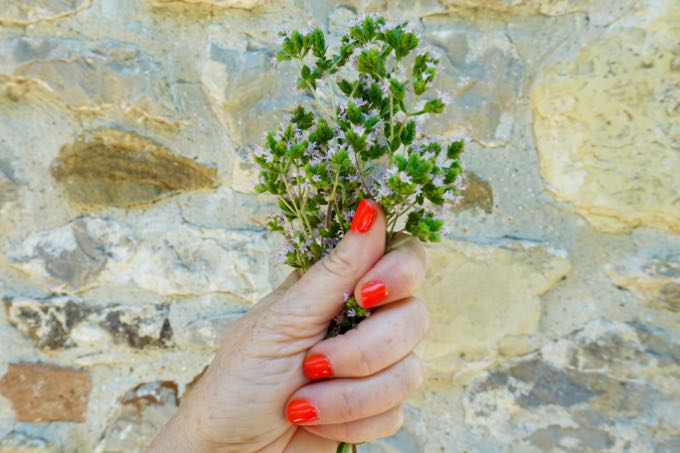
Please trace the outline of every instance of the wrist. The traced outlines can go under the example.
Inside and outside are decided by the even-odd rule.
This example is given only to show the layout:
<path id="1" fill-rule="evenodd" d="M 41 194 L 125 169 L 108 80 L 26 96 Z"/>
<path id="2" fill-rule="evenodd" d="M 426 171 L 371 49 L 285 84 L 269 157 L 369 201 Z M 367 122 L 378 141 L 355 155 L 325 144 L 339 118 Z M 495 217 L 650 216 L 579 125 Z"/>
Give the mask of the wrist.
<path id="1" fill-rule="evenodd" d="M 148 449 L 148 453 L 167 453 L 179 451 L 189 453 L 200 453 L 214 451 L 209 447 L 207 439 L 203 438 L 200 430 L 197 428 L 199 424 L 197 418 L 183 405 L 164 427 L 151 444 Z"/>

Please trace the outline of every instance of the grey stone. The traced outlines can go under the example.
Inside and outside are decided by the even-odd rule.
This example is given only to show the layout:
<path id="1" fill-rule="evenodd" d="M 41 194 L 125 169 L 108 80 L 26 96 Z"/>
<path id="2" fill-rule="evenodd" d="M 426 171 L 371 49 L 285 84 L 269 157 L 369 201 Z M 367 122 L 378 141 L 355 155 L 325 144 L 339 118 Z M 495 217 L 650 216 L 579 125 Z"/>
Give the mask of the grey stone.
<path id="1" fill-rule="evenodd" d="M 37 347 L 45 349 L 58 349 L 69 348 L 86 349 L 88 353 L 105 352 L 109 344 L 122 344 L 135 349 L 154 348 L 166 348 L 172 345 L 173 332 L 168 315 L 170 308 L 166 305 L 153 306 L 117 303 L 102 305 L 89 304 L 77 298 L 59 296 L 43 299 L 20 298 L 3 300 L 9 322 L 25 335 L 31 338 Z M 105 338 L 101 338 L 103 333 L 107 334 Z"/>
<path id="2" fill-rule="evenodd" d="M 279 69 L 275 70 L 272 60 L 275 52 L 274 48 L 258 47 L 245 49 L 231 48 L 213 40 L 210 44 L 209 60 L 205 65 L 201 78 L 204 87 L 210 98 L 214 111 L 228 130 L 231 138 L 237 147 L 261 142 L 265 132 L 275 129 L 281 121 L 286 110 L 292 110 L 299 98 L 295 95 L 294 84 L 298 72 L 294 64 L 281 64 Z"/>
<path id="3" fill-rule="evenodd" d="M 445 71 L 439 73 L 434 87 L 449 94 L 453 100 L 443 115 L 434 115 L 424 129 L 425 133 L 438 135 L 451 138 L 462 133 L 467 133 L 474 140 L 488 147 L 502 146 L 510 140 L 516 119 L 515 111 L 526 98 L 527 70 L 526 65 L 512 42 L 504 32 L 491 29 L 483 23 L 462 19 L 435 16 L 424 21 L 424 38 L 442 54 Z"/>
<path id="4" fill-rule="evenodd" d="M 60 450 L 43 438 L 30 436 L 19 431 L 13 431 L 4 436 L 0 441 L 0 453 L 56 453 Z"/>
<path id="5" fill-rule="evenodd" d="M 642 302 L 655 308 L 676 312 L 680 312 L 680 252 L 669 250 L 665 253 L 661 253 L 650 256 L 639 256 L 630 258 L 623 262 L 608 266 L 608 273 L 613 282 L 619 287 L 630 291 L 638 297 Z"/>
<path id="6" fill-rule="evenodd" d="M 55 290 L 64 289 L 78 289 L 87 285 L 102 272 L 110 262 L 122 261 L 130 254 L 134 241 L 132 234 L 128 227 L 118 222 L 96 217 L 81 217 L 64 226 L 31 235 L 22 242 L 9 247 L 9 257 L 13 264 L 23 270 L 45 279 Z"/>
<path id="7" fill-rule="evenodd" d="M 112 417 L 95 450 L 98 453 L 122 453 L 136 451 L 144 451 L 157 433 L 173 414 L 179 402 L 177 385 L 173 382 L 165 381 L 141 384 L 128 391 L 120 397 L 118 406 L 114 409 Z"/>
<path id="8" fill-rule="evenodd" d="M 525 441 L 542 451 L 616 451 L 622 444 L 635 451 L 646 451 L 649 446 L 667 442 L 666 436 L 680 434 L 680 395 L 677 391 L 677 381 L 680 376 L 680 358 L 677 353 L 679 340 L 667 332 L 638 323 L 592 322 L 579 331 L 545 346 L 537 352 L 512 360 L 486 373 L 471 384 L 464 397 L 466 422 L 473 433 L 488 433 L 507 443 Z"/>

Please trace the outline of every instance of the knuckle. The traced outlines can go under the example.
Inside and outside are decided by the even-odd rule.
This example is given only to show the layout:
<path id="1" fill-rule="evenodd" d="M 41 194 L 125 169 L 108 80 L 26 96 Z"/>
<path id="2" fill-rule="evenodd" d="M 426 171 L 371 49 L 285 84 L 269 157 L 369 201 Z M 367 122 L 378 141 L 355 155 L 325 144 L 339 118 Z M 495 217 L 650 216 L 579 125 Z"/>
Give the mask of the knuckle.
<path id="1" fill-rule="evenodd" d="M 330 254 L 325 257 L 322 261 L 323 267 L 328 273 L 342 279 L 347 279 L 353 275 L 352 258 L 347 250 L 343 247 L 339 246 L 332 250 Z"/>
<path id="2" fill-rule="evenodd" d="M 403 376 L 404 392 L 406 396 L 409 396 L 417 390 L 424 382 L 424 370 L 419 358 L 413 353 L 405 358 L 405 369 Z"/>
<path id="3" fill-rule="evenodd" d="M 400 407 L 395 410 L 391 419 L 391 423 L 389 428 L 387 431 L 387 435 L 390 436 L 396 434 L 400 430 L 404 423 L 404 416 L 403 409 Z"/>
<path id="4" fill-rule="evenodd" d="M 341 390 L 340 394 L 342 401 L 341 417 L 345 422 L 355 420 L 357 415 L 356 406 L 360 400 L 355 399 L 346 387 L 345 389 Z"/>
<path id="5" fill-rule="evenodd" d="M 355 349 L 357 352 L 357 372 L 363 377 L 372 375 L 374 371 L 372 364 L 373 362 L 371 353 L 362 343 L 358 343 Z"/>
<path id="6" fill-rule="evenodd" d="M 415 311 L 411 319 L 421 339 L 424 337 L 429 329 L 431 320 L 429 312 L 426 305 L 419 299 L 413 297 L 410 302 L 410 306 Z"/>
<path id="7" fill-rule="evenodd" d="M 425 277 L 425 269 L 420 260 L 418 260 L 414 254 L 407 251 L 399 261 L 398 267 L 398 271 L 401 279 L 409 289 L 413 290 L 420 286 Z"/>

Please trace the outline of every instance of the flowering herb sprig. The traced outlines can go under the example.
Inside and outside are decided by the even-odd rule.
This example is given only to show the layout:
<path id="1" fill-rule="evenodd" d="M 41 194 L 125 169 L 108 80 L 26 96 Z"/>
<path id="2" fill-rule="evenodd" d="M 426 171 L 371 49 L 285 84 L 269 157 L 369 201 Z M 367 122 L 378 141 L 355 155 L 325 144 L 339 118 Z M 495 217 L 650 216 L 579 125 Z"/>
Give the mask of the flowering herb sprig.
<path id="1" fill-rule="evenodd" d="M 357 204 L 363 198 L 373 199 L 381 205 L 387 221 L 386 250 L 394 249 L 406 237 L 413 236 L 425 242 L 440 240 L 444 222 L 436 217 L 435 209 L 447 203 L 460 203 L 464 182 L 460 159 L 466 140 L 458 138 L 446 146 L 418 133 L 422 122 L 431 115 L 441 114 L 450 101 L 445 94 L 430 92 L 442 59 L 435 51 L 422 46 L 419 39 L 406 23 L 388 23 L 383 17 L 369 16 L 352 23 L 347 33 L 341 37 L 338 52 L 330 54 L 323 31 L 317 29 L 279 34 L 281 48 L 275 56 L 275 63 L 294 61 L 301 71 L 295 85 L 302 96 L 314 96 L 316 103 L 311 106 L 298 105 L 290 116 L 278 129 L 267 134 L 265 144 L 254 152 L 253 159 L 260 171 L 257 192 L 275 195 L 281 212 L 268 219 L 268 228 L 285 236 L 286 244 L 282 253 L 284 262 L 303 272 L 330 252 L 348 230 Z M 328 336 L 339 335 L 352 328 L 369 314 L 348 295 L 345 309 L 330 325 Z"/>

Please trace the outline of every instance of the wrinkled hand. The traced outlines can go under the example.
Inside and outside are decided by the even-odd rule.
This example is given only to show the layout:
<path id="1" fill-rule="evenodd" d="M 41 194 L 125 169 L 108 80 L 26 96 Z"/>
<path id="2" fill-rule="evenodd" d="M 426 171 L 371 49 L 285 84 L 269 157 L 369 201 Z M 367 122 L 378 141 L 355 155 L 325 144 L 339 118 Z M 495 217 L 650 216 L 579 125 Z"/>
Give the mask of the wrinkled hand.
<path id="1" fill-rule="evenodd" d="M 257 304 L 230 330 L 208 370 L 186 397 L 177 413 L 155 440 L 149 451 L 292 452 L 334 452 L 340 440 L 356 444 L 394 434 L 402 424 L 401 405 L 424 380 L 420 363 L 412 351 L 424 336 L 429 321 L 424 304 L 410 296 L 424 278 L 425 254 L 419 242 L 411 239 L 385 255 L 385 219 L 377 206 L 372 203 L 355 217 L 352 229 L 335 249 L 300 278 L 294 273 L 280 287 Z M 323 340 L 330 322 L 343 308 L 343 294 L 353 291 L 359 304 L 380 306 L 355 329 L 341 336 Z"/>

